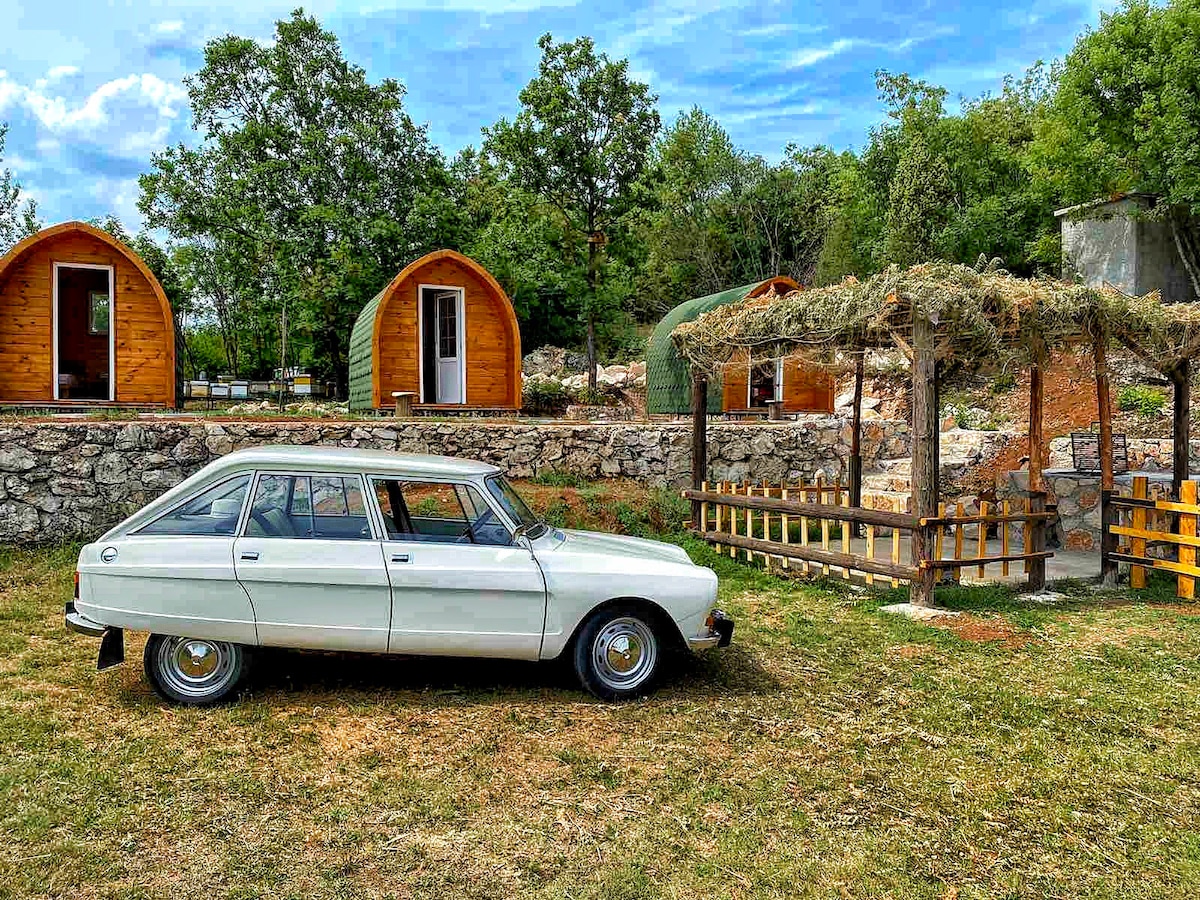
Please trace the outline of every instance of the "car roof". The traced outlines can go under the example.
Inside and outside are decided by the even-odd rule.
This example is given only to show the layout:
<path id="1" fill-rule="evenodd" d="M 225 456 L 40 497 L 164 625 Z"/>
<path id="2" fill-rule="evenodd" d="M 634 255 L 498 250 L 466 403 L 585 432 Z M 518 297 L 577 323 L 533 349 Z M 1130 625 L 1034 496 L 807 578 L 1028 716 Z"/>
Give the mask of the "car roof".
<path id="1" fill-rule="evenodd" d="M 281 445 L 253 447 L 229 453 L 210 464 L 209 469 L 234 470 L 261 469 L 292 469 L 312 471 L 346 471 L 406 477 L 466 477 L 492 475 L 501 471 L 497 466 L 472 459 L 432 455 L 406 454 L 385 451 L 338 447 Z"/>

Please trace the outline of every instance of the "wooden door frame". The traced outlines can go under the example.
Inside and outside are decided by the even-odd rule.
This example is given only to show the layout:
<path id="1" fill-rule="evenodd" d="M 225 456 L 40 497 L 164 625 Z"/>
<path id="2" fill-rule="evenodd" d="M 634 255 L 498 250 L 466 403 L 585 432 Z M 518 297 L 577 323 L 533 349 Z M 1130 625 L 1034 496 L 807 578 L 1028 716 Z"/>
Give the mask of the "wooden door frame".
<path id="1" fill-rule="evenodd" d="M 775 366 L 773 400 L 777 402 L 784 400 L 784 389 L 783 385 L 784 371 L 784 357 L 780 356 L 763 360 L 762 362 L 773 361 Z M 753 371 L 755 366 L 752 355 L 748 357 L 747 372 L 746 409 L 751 409 Z"/>
<path id="2" fill-rule="evenodd" d="M 420 283 L 417 287 L 418 335 L 418 396 L 423 399 L 425 395 L 424 323 L 424 293 L 426 289 L 437 291 L 455 292 L 457 296 L 456 321 L 456 337 L 458 350 L 461 400 L 458 405 L 467 405 L 467 380 L 465 326 L 465 287 L 459 286 Z M 435 384 L 435 402 L 437 393 Z"/>
<path id="3" fill-rule="evenodd" d="M 107 400 L 85 399 L 73 400 L 70 402 L 116 402 L 116 372 L 115 339 L 116 324 L 115 269 L 114 265 L 73 262 L 52 261 L 52 396 L 55 402 L 60 401 L 59 367 L 59 269 L 66 268 L 106 271 L 108 275 L 109 324 L 108 331 L 109 395 Z"/>

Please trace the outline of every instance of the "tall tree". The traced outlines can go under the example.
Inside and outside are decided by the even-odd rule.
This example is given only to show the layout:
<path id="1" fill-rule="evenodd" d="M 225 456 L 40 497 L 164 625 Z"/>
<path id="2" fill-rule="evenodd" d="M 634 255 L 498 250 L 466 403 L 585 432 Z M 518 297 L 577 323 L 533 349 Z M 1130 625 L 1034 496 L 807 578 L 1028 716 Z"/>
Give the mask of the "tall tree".
<path id="1" fill-rule="evenodd" d="M 597 290 L 607 232 L 622 211 L 622 205 L 645 167 L 648 151 L 661 123 L 649 86 L 630 79 L 627 60 L 611 61 L 606 54 L 596 52 L 592 39 L 585 37 L 557 45 L 548 33 L 538 41 L 542 54 L 538 73 L 519 94 L 521 108 L 513 122 L 503 118 L 485 132 L 485 149 L 502 163 L 516 183 L 558 211 L 567 227 L 587 240 L 587 302 L 585 312 L 589 388 L 596 389 L 596 322 L 605 315 L 602 305 L 606 293 Z"/>
<path id="2" fill-rule="evenodd" d="M 204 139 L 197 149 L 176 145 L 153 158 L 153 171 L 141 177 L 140 207 L 149 226 L 164 228 L 177 238 L 203 241 L 224 267 L 237 267 L 241 284 L 253 283 L 259 313 L 280 323 L 283 307 L 307 340 L 311 361 L 319 374 L 335 381 L 339 395 L 345 396 L 349 335 L 360 308 L 402 265 L 441 242 L 446 172 L 440 155 L 403 108 L 404 88 L 391 78 L 371 85 L 362 69 L 346 61 L 336 37 L 298 9 L 291 18 L 276 23 L 275 40 L 267 44 L 230 35 L 207 43 L 204 66 L 187 83 L 194 123 Z"/>
<path id="3" fill-rule="evenodd" d="M 1099 28 L 1084 32 L 1062 65 L 1050 113 L 1039 126 L 1032 168 L 1035 175 L 1066 203 L 1080 202 L 1123 191 L 1138 190 L 1160 197 L 1159 214 L 1167 218 L 1196 293 L 1200 297 L 1200 89 L 1200 0 L 1173 0 L 1160 7 L 1141 0 L 1127 0 L 1115 14 L 1102 14 Z"/>
<path id="4" fill-rule="evenodd" d="M 40 230 L 41 225 L 37 217 L 36 203 L 30 198 L 21 203 L 21 187 L 14 179 L 10 170 L 3 168 L 0 172 L 0 256 L 17 243 Z M 4 151 L 8 128 L 7 123 L 0 123 L 0 162 L 3 161 Z"/>
<path id="5" fill-rule="evenodd" d="M 883 248 L 884 261 L 905 267 L 934 258 L 937 252 L 937 237 L 947 218 L 947 207 L 952 197 L 949 172 L 944 160 L 931 151 L 920 135 L 913 138 L 904 149 L 889 186 L 889 201 Z"/>

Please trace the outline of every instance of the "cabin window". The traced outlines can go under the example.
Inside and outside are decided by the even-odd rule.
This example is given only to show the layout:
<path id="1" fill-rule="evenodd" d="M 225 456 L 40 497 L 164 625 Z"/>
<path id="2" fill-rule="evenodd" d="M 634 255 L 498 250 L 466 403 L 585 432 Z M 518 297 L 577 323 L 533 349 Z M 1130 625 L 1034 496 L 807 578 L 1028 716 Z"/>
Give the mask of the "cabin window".
<path id="1" fill-rule="evenodd" d="M 93 335 L 107 335 L 109 331 L 109 297 L 107 292 L 92 291 L 89 295 L 89 333 Z"/>
<path id="2" fill-rule="evenodd" d="M 752 364 L 750 372 L 748 404 L 750 408 L 761 408 L 766 406 L 768 402 L 782 400 L 783 394 L 783 360 L 781 358 Z"/>

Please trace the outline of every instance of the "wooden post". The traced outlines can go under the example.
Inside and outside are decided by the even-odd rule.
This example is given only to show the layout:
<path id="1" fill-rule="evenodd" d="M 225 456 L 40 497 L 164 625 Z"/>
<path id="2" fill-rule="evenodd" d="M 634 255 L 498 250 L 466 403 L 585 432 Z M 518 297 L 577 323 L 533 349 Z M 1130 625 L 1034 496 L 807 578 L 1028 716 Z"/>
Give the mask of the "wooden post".
<path id="1" fill-rule="evenodd" d="M 1183 537 L 1195 538 L 1197 534 L 1197 514 L 1181 512 L 1178 516 L 1179 524 L 1179 534 Z M 1195 578 L 1180 574 L 1177 580 L 1177 596 L 1182 599 L 1195 599 Z M 1197 551 L 1195 545 L 1181 544 L 1178 549 L 1178 562 L 1183 566 L 1196 567 Z M 1197 483 L 1189 479 L 1182 483 L 1180 498 L 1181 503 L 1195 507 L 1197 503 Z"/>
<path id="2" fill-rule="evenodd" d="M 1027 552 L 1038 553 L 1044 552 L 1046 547 L 1046 520 L 1040 516 L 1030 523 L 1030 538 L 1029 547 Z M 1029 589 L 1034 592 L 1042 591 L 1045 587 L 1045 581 L 1046 563 L 1045 558 L 1040 557 L 1029 561 Z M 1045 491 L 1030 492 L 1030 512 L 1036 514 L 1044 513 L 1046 509 L 1046 495 Z"/>
<path id="3" fill-rule="evenodd" d="M 1145 587 L 1147 577 L 1146 568 L 1142 566 L 1131 565 L 1129 572 L 1131 588 L 1139 589 Z M 1134 476 L 1133 481 L 1133 489 L 1132 496 L 1136 499 L 1148 499 L 1148 478 L 1144 476 Z M 1145 507 L 1134 507 L 1131 516 L 1131 523 L 1133 528 L 1140 531 L 1145 531 L 1147 524 L 1147 513 Z M 1130 551 L 1133 556 L 1146 557 L 1147 543 L 1144 538 L 1131 538 Z"/>
<path id="4" fill-rule="evenodd" d="M 707 437 L 706 433 L 707 421 L 707 379 L 701 372 L 693 371 L 692 382 L 692 485 L 695 490 L 707 479 L 707 462 L 706 455 Z M 693 523 L 699 522 L 700 510 L 698 501 L 693 501 L 691 514 Z"/>
<path id="5" fill-rule="evenodd" d="M 1172 480 L 1173 494 L 1175 498 L 1182 498 L 1181 487 L 1190 477 L 1190 360 L 1184 359 L 1177 363 L 1169 373 L 1173 389 L 1173 476 Z"/>
<path id="6" fill-rule="evenodd" d="M 912 432 L 911 467 L 913 510 L 916 519 L 936 516 L 938 508 L 938 421 L 934 325 L 925 314 L 914 309 L 912 325 L 913 364 L 912 369 Z M 916 569 L 910 588 L 910 602 L 917 606 L 932 606 L 936 572 L 931 566 L 935 528 L 917 525 L 913 530 L 911 541 L 911 563 Z"/>
<path id="7" fill-rule="evenodd" d="M 1111 557 L 1116 545 L 1116 536 L 1111 533 L 1114 509 L 1111 502 L 1113 488 L 1112 411 L 1109 377 L 1106 359 L 1106 345 L 1107 335 L 1101 330 L 1093 339 L 1094 361 L 1098 408 L 1099 433 L 1098 444 L 1101 472 L 1101 575 L 1104 585 L 1115 585 L 1119 566 Z"/>
<path id="8" fill-rule="evenodd" d="M 1030 369 L 1030 394 L 1028 427 L 1029 447 L 1028 490 L 1032 492 L 1043 492 L 1042 470 L 1044 451 L 1043 424 L 1043 407 L 1044 395 L 1043 368 L 1044 356 L 1039 348 Z"/>
<path id="9" fill-rule="evenodd" d="M 861 445 L 862 423 L 862 398 L 864 377 L 865 353 L 860 352 L 856 358 L 852 416 L 851 452 L 849 462 L 850 507 L 860 508 L 862 503 L 862 458 Z M 861 536 L 858 523 L 851 524 L 853 537 Z"/>

